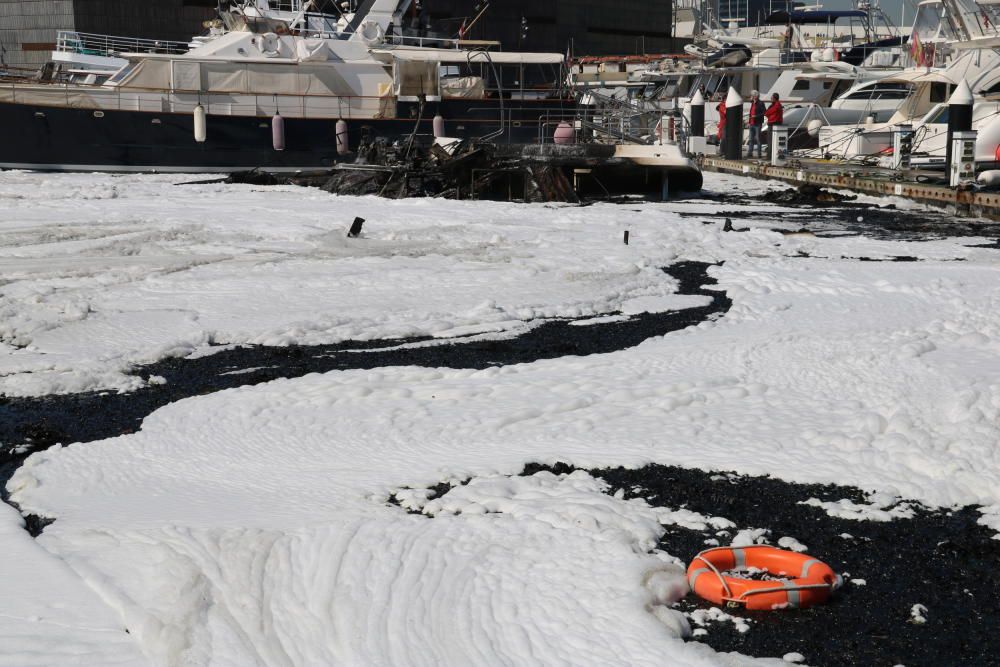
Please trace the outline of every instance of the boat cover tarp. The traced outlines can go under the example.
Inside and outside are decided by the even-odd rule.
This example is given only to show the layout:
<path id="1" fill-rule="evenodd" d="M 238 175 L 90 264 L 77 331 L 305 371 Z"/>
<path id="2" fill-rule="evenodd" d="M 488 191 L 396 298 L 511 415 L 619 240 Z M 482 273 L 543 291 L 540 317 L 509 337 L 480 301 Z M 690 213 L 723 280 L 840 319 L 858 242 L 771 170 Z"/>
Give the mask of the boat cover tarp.
<path id="1" fill-rule="evenodd" d="M 122 89 L 167 90 L 188 92 L 240 93 L 262 95 L 356 95 L 339 70 L 324 63 L 304 62 L 300 63 L 250 62 L 158 60 L 139 60 L 120 84 Z"/>
<path id="2" fill-rule="evenodd" d="M 452 98 L 479 99 L 485 98 L 485 83 L 482 77 L 474 76 L 467 76 L 465 77 L 449 77 L 441 79 L 441 97 Z"/>
<path id="3" fill-rule="evenodd" d="M 393 91 L 396 96 L 413 96 L 428 95 L 435 96 L 439 95 L 439 63 L 435 61 L 396 59 L 393 70 L 394 76 Z"/>

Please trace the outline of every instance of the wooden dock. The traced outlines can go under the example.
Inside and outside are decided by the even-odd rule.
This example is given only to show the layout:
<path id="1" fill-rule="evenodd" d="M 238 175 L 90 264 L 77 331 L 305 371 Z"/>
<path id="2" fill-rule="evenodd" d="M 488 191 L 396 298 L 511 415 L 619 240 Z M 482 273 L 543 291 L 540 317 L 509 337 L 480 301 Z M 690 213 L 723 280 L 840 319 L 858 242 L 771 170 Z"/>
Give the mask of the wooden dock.
<path id="1" fill-rule="evenodd" d="M 944 208 L 961 217 L 979 217 L 1000 220 L 1000 192 L 978 192 L 974 190 L 926 184 L 910 180 L 902 180 L 902 172 L 894 172 L 890 170 L 830 163 L 822 161 L 793 161 L 784 166 L 771 166 L 768 162 L 752 160 L 729 160 L 713 156 L 699 157 L 702 170 L 724 173 L 738 174 L 757 178 L 778 180 L 795 185 L 809 184 L 831 188 L 840 188 L 873 195 L 898 196 L 918 202 Z"/>

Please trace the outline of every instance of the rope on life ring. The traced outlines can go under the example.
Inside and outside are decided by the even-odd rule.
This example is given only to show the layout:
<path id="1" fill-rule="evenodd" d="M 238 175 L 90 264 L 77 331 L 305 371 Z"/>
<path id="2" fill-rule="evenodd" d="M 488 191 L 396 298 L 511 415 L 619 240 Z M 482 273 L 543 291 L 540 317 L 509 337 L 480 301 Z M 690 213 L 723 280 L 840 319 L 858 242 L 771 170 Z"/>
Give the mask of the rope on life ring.
<path id="1" fill-rule="evenodd" d="M 828 565 L 806 554 L 779 549 L 765 545 L 751 545 L 744 547 L 719 547 L 700 552 L 692 561 L 687 571 L 689 585 L 698 596 L 716 604 L 735 607 L 742 606 L 750 610 L 767 610 L 787 608 L 803 608 L 825 602 L 836 588 L 840 587 L 842 580 Z M 760 581 L 728 576 L 722 572 L 749 568 L 757 568 L 778 576 L 789 576 L 787 580 Z"/>

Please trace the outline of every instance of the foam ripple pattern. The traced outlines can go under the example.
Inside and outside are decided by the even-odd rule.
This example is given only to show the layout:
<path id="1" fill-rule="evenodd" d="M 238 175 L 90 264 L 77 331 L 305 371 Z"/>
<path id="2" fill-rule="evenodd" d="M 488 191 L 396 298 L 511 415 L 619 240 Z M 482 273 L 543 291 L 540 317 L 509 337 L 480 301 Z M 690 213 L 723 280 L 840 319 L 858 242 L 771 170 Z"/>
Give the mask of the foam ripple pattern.
<path id="1" fill-rule="evenodd" d="M 618 352 L 478 370 L 397 367 L 316 374 L 184 399 L 150 414 L 140 431 L 97 442 L 64 444 L 30 456 L 6 486 L 23 511 L 56 519 L 35 542 L 26 538 L 13 511 L 2 516 L 17 568 L 3 571 L 0 664 L 307 665 L 774 665 L 683 640 L 693 630 L 671 610 L 686 555 L 654 549 L 665 524 L 733 527 L 727 519 L 612 497 L 588 474 L 516 476 L 528 461 L 565 461 L 582 468 L 660 463 L 774 476 L 792 481 L 853 484 L 873 493 L 871 504 L 824 507 L 861 520 L 892 520 L 895 497 L 943 506 L 975 503 L 1000 509 L 1000 282 L 996 279 L 1000 255 L 965 238 L 899 243 L 856 237 L 786 237 L 768 228 L 782 223 L 757 216 L 746 233 L 724 233 L 711 200 L 578 208 L 332 197 L 310 190 L 216 185 L 173 187 L 174 177 L 0 175 L 0 230 L 3 391 L 24 394 L 128 387 L 130 363 L 241 342 L 276 344 L 419 334 L 558 316 L 612 316 L 624 308 L 663 308 L 677 284 L 659 268 L 681 260 L 724 262 L 710 271 L 734 302 L 726 316 Z M 341 229 L 355 214 L 367 218 L 366 239 L 348 244 Z M 708 188 L 757 187 L 750 180 L 707 176 Z M 857 257 L 918 256 L 919 262 L 859 262 Z M 443 481 L 455 485 L 440 496 L 428 491 Z"/>

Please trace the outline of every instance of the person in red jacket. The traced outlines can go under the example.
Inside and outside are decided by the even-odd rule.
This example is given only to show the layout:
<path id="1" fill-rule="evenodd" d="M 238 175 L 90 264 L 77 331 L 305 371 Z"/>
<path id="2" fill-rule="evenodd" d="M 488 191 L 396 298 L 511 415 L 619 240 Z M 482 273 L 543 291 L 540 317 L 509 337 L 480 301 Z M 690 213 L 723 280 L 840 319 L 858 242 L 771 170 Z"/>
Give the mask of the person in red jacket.
<path id="1" fill-rule="evenodd" d="M 765 139 L 766 145 L 770 146 L 771 142 L 771 132 L 770 128 L 774 126 L 783 124 L 783 108 L 780 102 L 778 93 L 773 93 L 771 99 L 771 103 L 764 113 L 769 128 Z"/>
<path id="2" fill-rule="evenodd" d="M 764 114 L 770 126 L 779 125 L 783 123 L 783 108 L 780 102 L 778 93 L 773 93 L 771 103 L 765 111 Z"/>
<path id="3" fill-rule="evenodd" d="M 726 116 L 726 111 L 725 100 L 722 98 L 717 106 L 719 117 L 717 132 L 717 140 L 721 150 L 722 145 L 725 132 Z"/>

